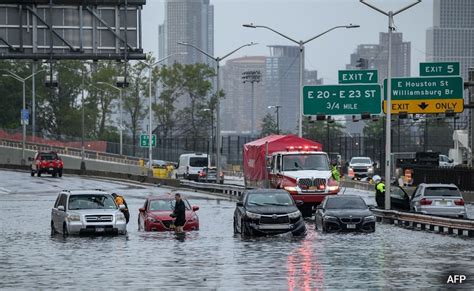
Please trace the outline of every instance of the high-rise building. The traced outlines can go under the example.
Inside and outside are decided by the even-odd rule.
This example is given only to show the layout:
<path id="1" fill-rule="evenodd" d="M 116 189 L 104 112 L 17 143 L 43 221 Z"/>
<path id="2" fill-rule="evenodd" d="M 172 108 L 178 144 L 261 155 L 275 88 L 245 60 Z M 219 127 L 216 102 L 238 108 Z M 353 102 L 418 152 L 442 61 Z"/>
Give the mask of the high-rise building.
<path id="1" fill-rule="evenodd" d="M 212 64 L 210 60 L 204 55 L 192 47 L 179 45 L 178 42 L 186 42 L 194 45 L 206 52 L 212 55 L 214 54 L 214 6 L 209 4 L 209 0 L 165 0 L 165 19 L 163 24 L 159 26 L 158 32 L 159 50 L 158 54 L 160 59 L 172 54 L 181 53 L 186 53 L 181 55 L 177 55 L 169 58 L 165 63 L 170 64 L 177 62 L 185 64 L 202 63 Z"/>
<path id="2" fill-rule="evenodd" d="M 273 45 L 268 47 L 270 48 L 270 56 L 266 58 L 266 70 L 264 82 L 267 103 L 270 105 L 280 105 L 280 128 L 281 132 L 287 132 L 296 133 L 298 124 L 300 99 L 299 78 L 299 59 L 300 55 L 298 46 L 277 45 Z"/>
<path id="3" fill-rule="evenodd" d="M 431 62 L 443 62 L 454 61 L 460 63 L 461 76 L 466 80 L 468 76 L 468 69 L 474 66 L 474 1 L 470 0 L 434 0 L 433 13 L 433 26 L 426 30 L 426 61 Z"/>
<path id="4" fill-rule="evenodd" d="M 346 69 L 359 69 L 357 66 L 359 58 L 368 59 L 368 69 L 374 69 L 378 70 L 379 84 L 387 77 L 388 67 L 388 33 L 381 32 L 379 36 L 379 44 L 364 44 L 358 45 L 355 53 L 351 54 L 350 64 L 346 65 Z M 411 75 L 411 68 L 410 64 L 411 60 L 411 42 L 403 42 L 403 33 L 394 32 L 392 35 L 392 77 L 405 77 Z"/>
<path id="5" fill-rule="evenodd" d="M 263 84 L 265 77 L 266 56 L 252 56 L 250 57 L 244 57 L 228 60 L 225 65 L 221 69 L 221 83 L 226 96 L 221 102 L 221 129 L 224 134 L 252 134 L 252 125 L 253 123 L 255 128 L 253 133 L 259 134 L 261 127 L 261 122 L 266 112 L 267 104 L 265 96 L 265 88 Z M 254 91 L 252 96 L 252 83 L 243 83 L 242 76 L 245 71 L 260 71 L 261 77 L 260 83 L 253 83 Z M 253 105 L 254 119 L 252 123 L 252 103 Z"/>

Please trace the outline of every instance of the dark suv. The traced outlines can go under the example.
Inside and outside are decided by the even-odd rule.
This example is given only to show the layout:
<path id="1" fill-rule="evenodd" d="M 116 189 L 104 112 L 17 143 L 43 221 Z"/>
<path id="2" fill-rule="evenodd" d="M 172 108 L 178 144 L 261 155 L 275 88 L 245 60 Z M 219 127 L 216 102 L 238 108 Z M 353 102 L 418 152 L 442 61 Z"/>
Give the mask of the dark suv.
<path id="1" fill-rule="evenodd" d="M 244 193 L 241 201 L 237 203 L 234 215 L 234 233 L 239 233 L 243 236 L 278 234 L 290 232 L 295 236 L 306 235 L 306 227 L 302 216 L 291 196 L 285 190 L 269 189 L 259 189 L 257 190 L 250 190 Z"/>
<path id="2" fill-rule="evenodd" d="M 29 158 L 29 161 L 31 161 L 31 176 L 37 175 L 39 177 L 44 173 L 50 174 L 54 177 L 58 176 L 62 178 L 63 170 L 63 166 L 64 166 L 63 162 L 56 152 L 51 151 L 49 152 L 37 152 L 34 158 Z"/>

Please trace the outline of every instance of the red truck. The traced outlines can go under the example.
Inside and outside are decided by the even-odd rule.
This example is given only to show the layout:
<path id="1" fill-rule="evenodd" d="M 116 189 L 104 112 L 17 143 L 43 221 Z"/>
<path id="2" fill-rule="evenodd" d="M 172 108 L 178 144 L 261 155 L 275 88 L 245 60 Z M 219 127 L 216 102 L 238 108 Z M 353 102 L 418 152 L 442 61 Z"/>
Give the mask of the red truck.
<path id="1" fill-rule="evenodd" d="M 41 174 L 45 173 L 50 174 L 54 177 L 58 176 L 62 178 L 64 164 L 61 158 L 53 151 L 48 152 L 37 152 L 34 158 L 29 157 L 29 161 L 31 161 L 31 176 L 34 176 L 36 172 L 38 177 L 41 177 Z"/>
<path id="2" fill-rule="evenodd" d="M 339 182 L 333 179 L 330 169 L 329 159 L 327 153 L 322 152 L 322 144 L 292 135 L 272 135 L 251 142 L 244 145 L 243 152 L 243 163 L 245 186 L 250 187 L 262 188 L 266 186 L 278 189 L 286 189 L 296 202 L 296 200 L 302 201 L 304 205 L 298 206 L 304 216 L 311 216 L 315 206 L 321 203 L 325 196 L 330 195 L 336 195 L 339 191 Z"/>

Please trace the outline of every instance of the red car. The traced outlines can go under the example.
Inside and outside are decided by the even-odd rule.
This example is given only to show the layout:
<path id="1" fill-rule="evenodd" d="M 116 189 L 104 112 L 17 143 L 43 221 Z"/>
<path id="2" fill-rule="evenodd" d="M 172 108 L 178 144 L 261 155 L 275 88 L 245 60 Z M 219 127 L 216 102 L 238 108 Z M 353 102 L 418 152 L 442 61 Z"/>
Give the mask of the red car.
<path id="1" fill-rule="evenodd" d="M 143 207 L 139 209 L 138 228 L 145 231 L 167 231 L 174 230 L 174 219 L 169 215 L 173 213 L 175 201 L 173 195 L 162 195 L 158 196 L 150 196 L 147 198 Z M 186 207 L 186 222 L 183 229 L 186 231 L 199 230 L 199 219 L 196 213 L 200 207 L 196 206 L 190 206 L 189 202 L 186 199 L 182 199 Z"/>
<path id="2" fill-rule="evenodd" d="M 29 158 L 29 161 L 31 161 L 31 176 L 37 175 L 39 177 L 44 173 L 50 174 L 54 177 L 58 176 L 62 178 L 64 164 L 61 158 L 53 151 L 48 152 L 37 152 L 34 158 Z"/>

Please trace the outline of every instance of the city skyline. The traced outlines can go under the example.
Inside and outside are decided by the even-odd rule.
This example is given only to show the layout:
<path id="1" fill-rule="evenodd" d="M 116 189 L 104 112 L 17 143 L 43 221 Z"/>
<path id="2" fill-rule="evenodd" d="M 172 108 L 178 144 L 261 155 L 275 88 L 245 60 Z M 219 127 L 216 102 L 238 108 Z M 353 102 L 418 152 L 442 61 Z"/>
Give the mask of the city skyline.
<path id="1" fill-rule="evenodd" d="M 312 70 L 317 69 L 325 84 L 332 84 L 337 83 L 337 71 L 345 68 L 345 64 L 350 63 L 350 54 L 354 53 L 354 49 L 361 43 L 378 43 L 379 32 L 386 32 L 386 19 L 367 8 L 358 1 L 302 1 L 244 1 L 214 0 L 209 3 L 214 6 L 215 43 L 214 48 L 215 55 L 219 56 L 247 41 L 259 42 L 258 46 L 247 48 L 237 53 L 235 57 L 254 56 L 269 56 L 269 45 L 291 45 L 290 42 L 271 32 L 258 29 L 243 28 L 241 24 L 253 22 L 256 24 L 267 25 L 297 39 L 307 39 L 333 26 L 352 23 L 361 25 L 359 29 L 334 31 L 307 45 L 305 68 Z M 424 1 L 412 10 L 395 18 L 396 31 L 404 33 L 404 40 L 412 43 L 411 75 L 418 75 L 418 63 L 425 61 L 426 30 L 433 25 L 432 5 L 431 1 Z M 144 36 L 153 35 L 154 37 L 144 37 L 144 47 L 146 51 L 150 51 L 157 55 L 158 45 L 158 25 L 164 22 L 164 1 L 149 1 L 143 10 Z M 396 9 L 412 1 L 398 1 L 394 3 L 387 1 L 372 1 L 384 9 Z M 285 22 L 280 21 L 285 14 L 290 19 L 300 15 L 300 23 Z M 267 13 L 270 4 L 272 13 Z M 248 9 L 250 2 L 253 9 Z"/>

